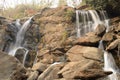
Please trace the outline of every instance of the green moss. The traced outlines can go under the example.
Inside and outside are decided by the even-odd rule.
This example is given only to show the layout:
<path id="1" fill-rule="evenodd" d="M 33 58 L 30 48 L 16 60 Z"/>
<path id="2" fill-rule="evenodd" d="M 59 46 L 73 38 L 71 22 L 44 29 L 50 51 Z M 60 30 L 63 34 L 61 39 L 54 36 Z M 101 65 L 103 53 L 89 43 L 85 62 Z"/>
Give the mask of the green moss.
<path id="1" fill-rule="evenodd" d="M 61 42 L 61 45 L 64 46 L 66 40 L 67 40 L 69 34 L 66 30 L 65 32 L 64 30 Z"/>
<path id="2" fill-rule="evenodd" d="M 65 20 L 70 21 L 72 21 L 75 15 L 75 12 L 72 10 L 67 10 L 65 13 L 65 17 L 64 15 L 65 19 Z"/>

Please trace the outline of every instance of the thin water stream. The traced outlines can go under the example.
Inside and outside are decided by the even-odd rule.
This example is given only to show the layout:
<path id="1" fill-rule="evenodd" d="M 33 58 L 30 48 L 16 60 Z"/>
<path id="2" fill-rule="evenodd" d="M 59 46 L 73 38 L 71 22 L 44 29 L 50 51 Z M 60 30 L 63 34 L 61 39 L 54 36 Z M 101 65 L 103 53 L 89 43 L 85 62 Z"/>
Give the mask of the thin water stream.
<path id="1" fill-rule="evenodd" d="M 8 54 L 14 56 L 16 55 L 16 51 L 19 49 L 25 49 L 25 52 L 23 53 L 24 57 L 23 60 L 23 64 L 25 64 L 26 54 L 27 56 L 28 50 L 22 46 L 22 42 L 24 41 L 24 37 L 26 32 L 30 26 L 31 24 L 32 18 L 34 17 L 29 18 L 23 25 L 20 24 L 20 20 L 16 20 L 16 24 L 15 25 L 18 29 L 17 36 L 16 34 L 16 39 L 15 43 L 10 45 L 9 51 Z"/>

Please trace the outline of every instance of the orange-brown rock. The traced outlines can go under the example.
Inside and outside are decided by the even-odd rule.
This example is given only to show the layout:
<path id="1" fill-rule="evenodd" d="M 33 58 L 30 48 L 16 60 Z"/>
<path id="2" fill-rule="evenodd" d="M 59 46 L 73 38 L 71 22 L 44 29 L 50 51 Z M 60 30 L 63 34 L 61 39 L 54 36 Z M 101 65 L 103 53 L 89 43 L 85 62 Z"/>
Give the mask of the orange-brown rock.
<path id="1" fill-rule="evenodd" d="M 110 45 L 107 45 L 109 46 L 105 49 L 108 50 L 112 50 L 116 48 L 117 50 L 118 46 L 119 44 L 120 46 L 120 39 L 116 39 L 116 40 L 110 43 Z"/>
<path id="2" fill-rule="evenodd" d="M 87 34 L 86 35 L 86 36 L 81 37 L 73 43 L 76 45 L 80 45 L 87 46 L 97 47 L 101 38 L 96 35 L 94 34 L 96 33 L 91 32 Z"/>
<path id="3" fill-rule="evenodd" d="M 106 27 L 104 25 L 100 24 L 96 27 L 95 32 L 98 36 L 103 36 L 104 35 L 106 31 Z"/>
<path id="4" fill-rule="evenodd" d="M 87 59 L 95 60 L 98 61 L 102 61 L 103 57 L 103 55 L 102 57 L 103 53 L 102 50 L 99 49 L 94 47 L 90 47 L 75 45 L 77 46 L 72 47 L 66 54 L 67 55 L 67 59 L 70 61 L 81 61 Z"/>

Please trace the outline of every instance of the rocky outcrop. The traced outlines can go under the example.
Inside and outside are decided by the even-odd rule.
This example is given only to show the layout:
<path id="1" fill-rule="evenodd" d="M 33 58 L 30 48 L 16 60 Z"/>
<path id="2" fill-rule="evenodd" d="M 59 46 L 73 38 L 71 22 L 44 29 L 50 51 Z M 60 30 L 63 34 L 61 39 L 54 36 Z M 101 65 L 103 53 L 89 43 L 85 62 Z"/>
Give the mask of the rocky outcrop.
<path id="1" fill-rule="evenodd" d="M 109 51 L 109 50 L 113 50 L 114 49 L 115 51 L 115 47 L 117 50 L 118 46 L 119 44 L 120 46 L 120 39 L 116 39 L 118 40 L 114 40 L 112 43 L 111 41 L 110 45 L 105 49 Z"/>
<path id="2" fill-rule="evenodd" d="M 26 71 L 22 64 L 14 57 L 7 55 L 8 54 L 0 51 L 0 65 L 1 63 L 0 70 L 0 79 L 3 80 L 26 80 L 27 76 L 25 75 L 26 73 Z"/>
<path id="3" fill-rule="evenodd" d="M 77 61 L 88 60 L 88 59 L 92 60 L 101 61 L 101 63 L 103 59 L 102 58 L 103 52 L 97 48 L 91 47 L 79 46 L 77 45 L 73 47 L 65 54 L 67 55 L 67 59 L 70 61 Z"/>
<path id="4" fill-rule="evenodd" d="M 62 47 L 68 47 L 74 39 L 73 37 L 72 39 L 70 38 L 74 36 L 75 32 L 74 27 L 75 29 L 75 10 L 72 8 L 64 6 L 65 7 L 60 7 L 53 9 L 46 8 L 42 10 L 41 15 L 40 13 L 40 17 L 38 14 L 35 18 L 35 23 L 40 23 L 40 30 L 42 35 L 39 47 L 39 49 L 43 48 L 48 50 L 53 48 Z M 41 50 L 38 52 L 41 53 Z"/>
<path id="5" fill-rule="evenodd" d="M 60 78 L 59 77 L 57 74 L 60 69 L 65 65 L 63 64 L 55 63 L 51 65 L 38 77 L 38 79 L 36 80 L 44 80 L 42 79 L 48 80 L 52 80 Z"/>
<path id="6" fill-rule="evenodd" d="M 91 32 L 85 35 L 86 36 L 81 37 L 74 42 L 75 45 L 79 45 L 88 46 L 98 47 L 99 43 L 99 42 L 101 38 L 97 36 L 94 32 Z"/>
<path id="7" fill-rule="evenodd" d="M 99 24 L 95 30 L 96 35 L 101 36 L 103 36 L 104 35 L 106 31 L 106 27 L 102 24 Z"/>
<path id="8" fill-rule="evenodd" d="M 1 72 L 0 75 L 3 75 L 1 76 L 0 76 L 3 80 L 10 77 L 8 75 L 14 72 L 10 78 L 12 80 L 79 80 L 77 79 L 86 80 L 97 80 L 105 78 L 106 80 L 106 76 L 107 76 L 113 73 L 109 72 L 103 71 L 104 62 L 103 55 L 103 50 L 99 49 L 98 50 L 99 41 L 103 40 L 105 50 L 106 50 L 112 53 L 116 60 L 116 63 L 120 66 L 117 52 L 118 54 L 119 46 L 120 32 L 119 28 L 119 24 L 115 24 L 113 28 L 113 25 L 110 30 L 106 33 L 105 34 L 106 28 L 102 24 L 98 25 L 95 31 L 93 32 L 88 33 L 84 36 L 78 39 L 76 38 L 75 33 L 75 9 L 69 7 L 63 6 L 64 7 L 59 7 L 54 9 L 46 8 L 41 11 L 40 14 L 36 14 L 34 18 L 33 17 L 34 21 L 31 26 L 27 31 L 25 35 L 25 41 L 24 41 L 22 46 L 28 49 L 29 50 L 25 63 L 28 68 L 26 70 L 19 62 L 19 61 L 23 62 L 23 55 L 22 55 L 25 51 L 25 49 L 19 49 L 17 52 L 16 57 L 20 60 L 18 61 L 14 58 L 10 56 L 9 55 L 10 59 L 6 58 L 5 59 L 3 55 L 8 56 L 7 54 L 0 54 L 1 58 L 0 62 L 4 65 L 0 65 L 5 68 L 0 68 L 0 71 L 3 71 L 4 73 Z M 14 38 L 16 34 L 17 30 L 14 26 L 11 26 L 11 24 L 7 25 L 3 25 L 1 21 L 0 22 L 1 26 L 0 31 L 0 44 L 3 45 L 6 43 L 6 46 L 9 45 L 10 42 L 14 42 Z M 0 49 L 4 51 L 8 48 L 2 45 L 1 48 Z M 3 37 L 7 35 L 8 37 L 4 39 Z M 23 20 L 21 24 L 23 24 L 25 20 Z M 18 64 L 20 65 L 18 68 Z M 6 75 L 6 77 L 3 76 Z M 7 70 L 8 72 L 5 71 Z"/>

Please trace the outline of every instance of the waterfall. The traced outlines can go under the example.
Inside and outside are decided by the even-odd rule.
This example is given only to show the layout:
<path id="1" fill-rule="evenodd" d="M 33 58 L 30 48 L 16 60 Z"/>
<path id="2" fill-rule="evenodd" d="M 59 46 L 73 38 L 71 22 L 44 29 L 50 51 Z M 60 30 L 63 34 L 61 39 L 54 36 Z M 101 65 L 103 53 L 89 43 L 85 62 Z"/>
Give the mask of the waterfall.
<path id="1" fill-rule="evenodd" d="M 89 32 L 94 31 L 99 24 L 101 24 L 105 25 L 106 29 L 106 33 L 109 29 L 109 19 L 108 19 L 106 11 L 100 10 L 102 11 L 90 10 L 87 11 L 83 10 L 76 10 L 76 19 L 77 33 L 77 37 L 83 36 L 84 35 Z"/>
<path id="2" fill-rule="evenodd" d="M 99 24 L 101 24 L 105 26 L 106 28 L 106 32 L 110 31 L 109 30 L 109 19 L 107 15 L 106 11 L 100 10 L 102 11 L 90 10 L 87 11 L 83 10 L 76 10 L 76 23 L 77 27 L 76 25 L 77 31 L 77 37 L 80 37 L 84 35 L 89 32 L 94 31 Z M 108 76 L 110 80 L 118 80 L 117 74 L 115 74 L 119 72 L 119 68 L 118 68 L 112 55 L 112 54 L 104 50 L 102 39 L 99 43 L 99 48 L 103 50 L 104 54 L 104 70 L 107 71 L 111 71 L 114 73 L 112 74 L 109 76 Z"/>
<path id="3" fill-rule="evenodd" d="M 17 19 L 15 23 L 15 25 L 18 29 L 19 31 L 21 27 L 20 20 L 20 19 Z"/>
<path id="4" fill-rule="evenodd" d="M 104 51 L 104 70 L 107 71 L 112 71 L 114 73 L 110 75 L 109 76 L 110 80 L 118 80 L 117 73 L 119 73 L 119 69 L 116 64 L 114 59 L 111 53 L 109 53 L 106 51 Z"/>
<path id="5" fill-rule="evenodd" d="M 119 69 L 116 64 L 114 59 L 111 53 L 109 53 L 106 51 L 104 49 L 102 39 L 99 43 L 99 48 L 103 50 L 104 54 L 104 71 L 112 71 L 114 73 L 108 76 L 110 80 L 118 80 L 117 73 L 119 73 Z"/>
<path id="6" fill-rule="evenodd" d="M 18 29 L 20 31 L 17 32 L 16 39 L 15 43 L 10 46 L 8 54 L 14 56 L 16 55 L 16 51 L 19 49 L 25 49 L 25 52 L 23 54 L 23 58 L 24 56 L 23 60 L 23 64 L 25 64 L 26 54 L 27 56 L 28 50 L 22 46 L 22 43 L 24 39 L 25 33 L 27 31 L 31 24 L 30 24 L 32 20 L 32 17 L 26 21 L 23 25 L 20 24 L 20 20 L 16 20 L 16 24 L 15 25 Z M 21 28 L 20 29 L 20 27 L 21 27 Z"/>

